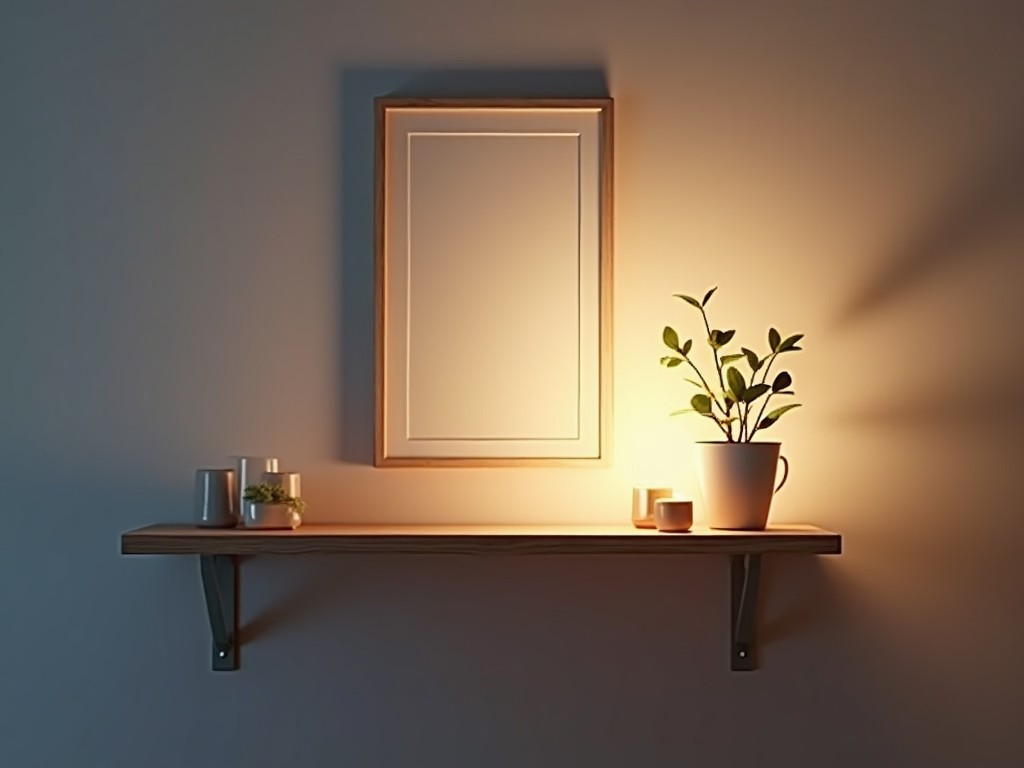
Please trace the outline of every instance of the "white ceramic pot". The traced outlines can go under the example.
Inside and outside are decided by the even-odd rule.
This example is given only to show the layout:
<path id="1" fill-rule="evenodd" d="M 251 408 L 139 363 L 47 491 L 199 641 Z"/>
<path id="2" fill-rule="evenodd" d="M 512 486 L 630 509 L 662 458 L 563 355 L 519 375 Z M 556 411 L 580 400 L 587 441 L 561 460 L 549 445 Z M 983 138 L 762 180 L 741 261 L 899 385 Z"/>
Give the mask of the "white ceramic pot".
<path id="1" fill-rule="evenodd" d="M 762 530 L 766 527 L 773 495 L 786 483 L 789 467 L 787 459 L 780 455 L 780 443 L 749 443 L 701 442 L 696 444 L 700 482 L 705 504 L 708 528 L 739 530 Z M 780 459 L 783 463 L 784 471 L 781 481 L 775 486 L 777 467 Z"/>
<path id="2" fill-rule="evenodd" d="M 243 508 L 243 525 L 248 528 L 275 529 L 294 529 L 301 525 L 302 519 L 299 512 L 286 504 L 270 504 L 251 502 L 245 502 Z"/>

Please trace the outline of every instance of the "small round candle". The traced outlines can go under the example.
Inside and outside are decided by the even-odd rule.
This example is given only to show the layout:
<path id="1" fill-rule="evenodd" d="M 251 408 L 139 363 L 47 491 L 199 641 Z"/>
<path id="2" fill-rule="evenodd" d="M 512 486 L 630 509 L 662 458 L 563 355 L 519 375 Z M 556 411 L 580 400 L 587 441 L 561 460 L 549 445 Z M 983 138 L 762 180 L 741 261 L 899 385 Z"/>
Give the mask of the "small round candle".
<path id="1" fill-rule="evenodd" d="M 655 501 L 654 523 L 657 529 L 663 532 L 688 532 L 693 524 L 693 501 L 676 498 L 663 498 Z"/>

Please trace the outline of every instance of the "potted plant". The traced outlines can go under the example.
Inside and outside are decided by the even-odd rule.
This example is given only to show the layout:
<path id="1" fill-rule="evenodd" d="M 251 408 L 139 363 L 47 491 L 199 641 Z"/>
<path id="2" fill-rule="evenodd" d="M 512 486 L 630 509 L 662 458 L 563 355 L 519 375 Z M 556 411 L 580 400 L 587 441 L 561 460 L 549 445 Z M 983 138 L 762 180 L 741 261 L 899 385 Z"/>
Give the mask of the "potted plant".
<path id="1" fill-rule="evenodd" d="M 681 341 L 675 328 L 665 326 L 662 341 L 674 354 L 661 357 L 660 363 L 667 368 L 688 367 L 696 377 L 684 379 L 698 390 L 690 399 L 690 407 L 676 411 L 671 414 L 693 413 L 714 423 L 722 439 L 696 443 L 700 482 L 706 505 L 709 527 L 721 529 L 760 530 L 765 528 L 773 495 L 782 487 L 788 477 L 789 463 L 780 453 L 780 443 L 755 440 L 755 436 L 773 426 L 785 414 L 800 405 L 792 403 L 769 408 L 775 399 L 792 396 L 792 377 L 787 371 L 779 371 L 770 379 L 772 367 L 780 356 L 802 349 L 798 345 L 803 333 L 784 337 L 773 327 L 768 332 L 768 353 L 762 356 L 749 347 L 741 347 L 739 352 L 725 352 L 736 331 L 712 329 L 705 309 L 717 288 L 711 288 L 700 301 L 688 295 L 673 295 L 700 312 L 714 363 L 714 374 L 706 378 L 692 358 L 694 340 Z M 784 464 L 783 480 L 775 487 L 776 468 L 780 459 Z"/>
<path id="2" fill-rule="evenodd" d="M 242 518 L 244 526 L 253 528 L 294 529 L 300 525 L 306 505 L 302 499 L 289 495 L 286 489 L 280 486 L 266 483 L 259 483 L 246 486 L 243 497 L 244 501 Z"/>

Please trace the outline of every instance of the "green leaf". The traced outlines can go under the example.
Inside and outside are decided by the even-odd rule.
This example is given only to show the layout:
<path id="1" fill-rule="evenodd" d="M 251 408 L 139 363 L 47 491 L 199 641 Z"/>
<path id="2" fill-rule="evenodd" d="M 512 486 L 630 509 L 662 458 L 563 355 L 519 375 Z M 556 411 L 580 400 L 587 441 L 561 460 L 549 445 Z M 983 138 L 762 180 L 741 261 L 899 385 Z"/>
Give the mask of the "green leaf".
<path id="1" fill-rule="evenodd" d="M 703 383 L 691 378 L 686 378 L 685 381 L 692 384 L 698 388 L 702 390 L 707 390 Z"/>
<path id="2" fill-rule="evenodd" d="M 726 377 L 730 391 L 736 400 L 739 401 L 743 399 L 746 388 L 746 383 L 743 376 L 738 369 L 732 367 L 728 369 Z"/>
<path id="3" fill-rule="evenodd" d="M 718 330 L 712 330 L 707 343 L 714 349 L 718 349 L 726 345 L 735 335 L 735 330 L 724 331 Z"/>
<path id="4" fill-rule="evenodd" d="M 685 357 L 687 356 L 692 348 L 693 343 L 692 339 L 686 341 L 681 350 L 681 354 Z"/>
<path id="5" fill-rule="evenodd" d="M 794 349 L 796 345 L 804 336 L 804 334 L 795 334 L 782 341 L 777 351 L 782 352 Z"/>
<path id="6" fill-rule="evenodd" d="M 774 327 L 769 329 L 768 338 L 769 346 L 772 352 L 776 352 L 781 341 L 781 337 L 778 331 Z"/>
<path id="7" fill-rule="evenodd" d="M 777 393 L 788 388 L 792 383 L 792 376 L 787 372 L 780 372 L 775 378 L 772 387 L 772 391 Z"/>
<path id="8" fill-rule="evenodd" d="M 737 361 L 744 358 L 746 356 L 741 353 L 737 353 L 733 354 L 724 355 L 721 359 L 721 364 L 726 365 Z"/>
<path id="9" fill-rule="evenodd" d="M 672 356 L 663 356 L 660 360 L 661 365 L 670 368 L 676 367 L 684 361 L 680 358 Z"/>
<path id="10" fill-rule="evenodd" d="M 743 400 L 746 404 L 750 404 L 770 390 L 769 385 L 762 383 L 750 386 L 744 393 Z"/>
<path id="11" fill-rule="evenodd" d="M 672 416 L 680 415 L 683 414 L 696 412 L 691 407 L 686 409 L 681 409 L 673 411 L 668 415 Z"/>
<path id="12" fill-rule="evenodd" d="M 702 307 L 707 305 L 708 302 L 717 289 L 717 287 L 714 287 L 707 292 L 704 297 L 701 303 Z"/>
<path id="13" fill-rule="evenodd" d="M 663 341 L 666 346 L 675 351 L 681 352 L 682 351 L 679 346 L 679 338 L 677 332 L 672 327 L 666 326 L 663 331 Z"/>
<path id="14" fill-rule="evenodd" d="M 801 404 L 788 404 L 790 405 L 783 406 L 772 411 L 767 414 L 766 418 L 772 418 L 777 420 L 779 418 L 785 413 L 791 410 L 801 406 Z"/>
<path id="15" fill-rule="evenodd" d="M 707 394 L 697 394 L 692 397 L 690 402 L 693 409 L 699 413 L 706 415 L 710 415 L 712 410 L 711 399 Z"/>
<path id="16" fill-rule="evenodd" d="M 753 372 L 756 373 L 760 368 L 762 364 L 756 353 L 749 349 L 744 347 L 741 347 L 742 352 Z"/>
<path id="17" fill-rule="evenodd" d="M 674 297 L 678 298 L 683 300 L 692 306 L 701 310 L 702 306 L 695 298 L 686 295 L 680 294 L 674 294 Z"/>
<path id="18" fill-rule="evenodd" d="M 790 404 L 774 410 L 765 416 L 758 425 L 758 429 L 765 429 L 771 426 L 778 421 L 781 416 L 790 410 L 801 406 L 800 404 Z"/>

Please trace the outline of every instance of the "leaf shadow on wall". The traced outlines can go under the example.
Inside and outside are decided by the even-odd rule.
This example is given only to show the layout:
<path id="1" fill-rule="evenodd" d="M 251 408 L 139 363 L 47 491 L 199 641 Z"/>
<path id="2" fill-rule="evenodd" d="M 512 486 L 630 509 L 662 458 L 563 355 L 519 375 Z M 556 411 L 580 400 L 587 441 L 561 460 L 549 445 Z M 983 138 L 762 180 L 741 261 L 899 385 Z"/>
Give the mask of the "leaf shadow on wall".
<path id="1" fill-rule="evenodd" d="M 339 346 L 337 366 L 340 407 L 337 450 L 340 459 L 348 464 L 373 464 L 375 421 L 374 331 L 375 315 L 374 258 L 374 98 L 384 96 L 455 98 L 592 98 L 609 96 L 604 65 L 587 65 L 574 68 L 486 69 L 427 69 L 412 67 L 383 69 L 345 67 L 341 70 L 338 88 L 340 143 L 337 178 L 338 190 L 337 206 L 339 266 L 338 291 L 341 307 L 337 315 Z"/>
<path id="2" fill-rule="evenodd" d="M 1012 127 L 979 152 L 941 203 L 930 211 L 903 242 L 896 242 L 879 270 L 851 293 L 832 320 L 835 331 L 851 331 L 856 325 L 908 299 L 918 287 L 963 264 L 1000 270 L 1000 279 L 1017 283 L 1024 279 L 1019 256 L 1022 245 L 1020 222 L 1024 220 L 1024 144 L 1020 140 L 1024 126 L 1024 109 L 1015 109 L 1003 123 Z M 1024 394 L 1024 355 L 1013 344 L 997 349 L 992 339 L 979 338 L 968 362 L 979 363 L 982 354 L 1000 367 L 999 381 L 981 373 L 973 374 L 970 365 L 952 366 L 948 378 L 919 387 L 907 386 L 905 393 L 892 392 L 872 405 L 839 415 L 843 423 L 906 428 L 922 426 L 1005 430 L 1007 423 L 1020 424 L 1024 419 L 1024 399 L 1003 397 L 1007 391 Z M 950 301 L 949 320 L 936 319 L 936 339 L 942 337 L 940 322 L 970 322 L 970 299 L 987 315 L 1008 326 L 1018 324 L 1020 305 L 999 305 L 986 298 L 962 296 Z M 999 409 L 968 407 L 972 404 L 1001 402 Z"/>
<path id="3" fill-rule="evenodd" d="M 1024 116 L 1018 112 L 1016 119 L 1006 121 L 1016 130 L 1010 130 L 964 172 L 960 181 L 903 242 L 894 244 L 881 269 L 853 292 L 834 317 L 834 328 L 844 329 L 898 301 L 902 296 L 947 267 L 972 256 L 972 247 L 1020 218 L 1024 205 L 1024 144 L 1020 139 L 1024 125 Z"/>

